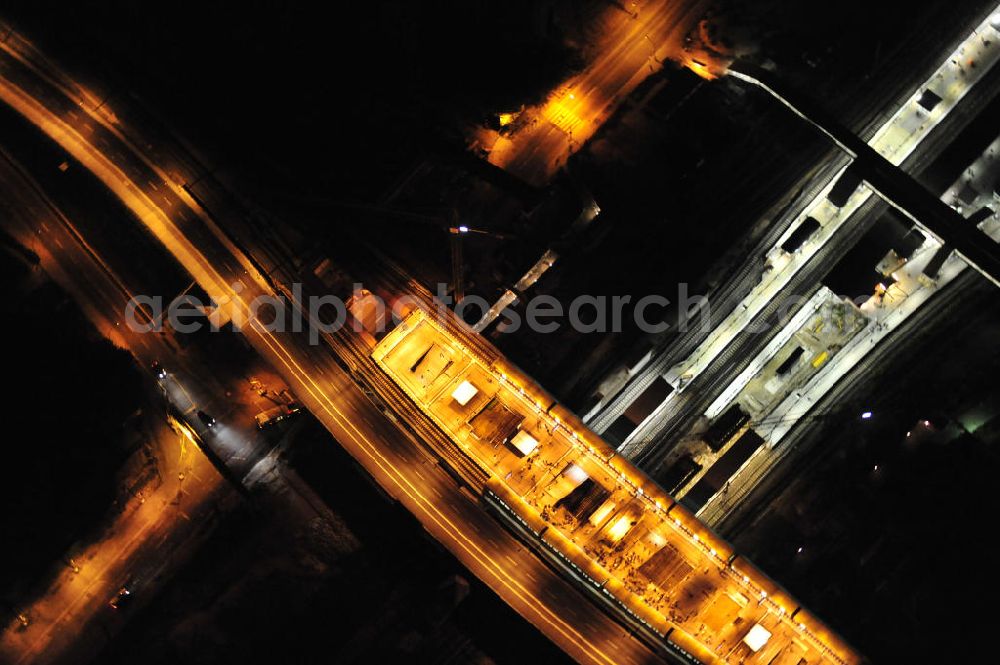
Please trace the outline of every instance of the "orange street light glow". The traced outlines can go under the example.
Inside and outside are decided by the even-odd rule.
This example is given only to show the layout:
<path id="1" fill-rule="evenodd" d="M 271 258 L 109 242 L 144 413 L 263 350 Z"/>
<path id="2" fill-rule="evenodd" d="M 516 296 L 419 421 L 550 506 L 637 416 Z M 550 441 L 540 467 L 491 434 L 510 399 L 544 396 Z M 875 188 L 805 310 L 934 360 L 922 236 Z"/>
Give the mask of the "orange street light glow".
<path id="1" fill-rule="evenodd" d="M 475 463 L 490 474 L 483 496 L 502 515 L 545 542 L 611 599 L 656 635 L 682 638 L 692 652 L 710 653 L 721 644 L 736 649 L 753 625 L 760 625 L 772 635 L 762 650 L 771 660 L 784 651 L 816 663 L 856 665 L 861 657 L 824 625 L 808 616 L 795 600 L 735 552 L 640 471 L 623 458 L 525 374 L 501 357 L 486 362 L 422 309 L 416 309 L 376 345 L 371 354 L 374 361 Z M 794 624 L 783 610 L 786 606 L 798 608 Z M 725 601 L 725 599 L 758 597 L 759 603 Z M 539 403 L 553 405 L 542 412 L 536 408 Z M 704 627 L 709 622 L 718 627 L 708 632 Z M 728 612 L 722 622 L 715 614 Z M 476 386 L 474 395 L 464 385 Z"/>

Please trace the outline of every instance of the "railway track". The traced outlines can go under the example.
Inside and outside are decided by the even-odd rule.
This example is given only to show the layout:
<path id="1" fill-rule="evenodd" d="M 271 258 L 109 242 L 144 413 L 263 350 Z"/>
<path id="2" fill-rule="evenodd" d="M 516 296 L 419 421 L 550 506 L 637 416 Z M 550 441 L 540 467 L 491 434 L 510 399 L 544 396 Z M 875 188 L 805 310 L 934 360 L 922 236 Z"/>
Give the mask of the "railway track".
<path id="1" fill-rule="evenodd" d="M 865 234 L 887 207 L 881 200 L 874 197 L 866 201 L 819 252 L 796 274 L 783 292 L 787 295 L 806 295 L 816 286 L 833 264 Z M 919 174 L 925 172 L 947 145 L 947 137 L 954 137 L 987 104 L 995 97 L 1000 79 L 1000 72 L 994 72 L 971 91 L 969 98 L 926 140 L 922 142 L 905 164 L 906 170 Z M 674 342 L 643 373 L 640 379 L 627 386 L 592 424 L 595 430 L 606 429 L 641 393 L 654 379 L 667 371 L 679 360 L 689 355 L 705 336 L 699 328 Z M 711 390 L 723 387 L 744 368 L 774 334 L 776 328 L 772 325 L 765 334 L 740 333 L 701 375 L 722 371 L 723 378 L 711 381 L 707 386 L 696 379 L 685 392 Z M 648 470 L 669 453 L 671 447 L 659 445 L 675 437 L 678 427 L 661 415 L 640 426 L 627 448 L 639 464 Z M 750 262 L 746 262 L 721 293 L 722 301 L 732 305 L 731 295 L 739 289 L 739 281 L 752 274 Z M 757 325 L 773 316 L 777 309 L 773 300 L 752 324 Z M 818 181 L 798 199 L 816 194 L 828 181 Z M 774 240 L 789 225 L 785 221 L 775 226 Z M 678 423 L 681 431 L 694 421 L 689 419 Z M 650 446 L 659 450 L 647 451 Z M 727 315 L 732 307 L 724 310 Z"/>
<path id="2" fill-rule="evenodd" d="M 367 396 L 386 414 L 393 413 L 397 423 L 410 432 L 418 442 L 423 443 L 435 457 L 444 464 L 452 475 L 478 493 L 482 492 L 491 474 L 470 457 L 413 402 L 410 398 L 374 361 L 366 344 L 354 332 L 344 330 L 326 337 L 329 346 L 339 355 L 349 356 L 357 368 L 351 373 Z"/>
<path id="3" fill-rule="evenodd" d="M 363 339 L 349 327 L 343 326 L 336 331 L 322 334 L 323 340 L 340 366 L 349 373 L 362 392 L 385 416 L 406 432 L 449 472 L 458 483 L 466 486 L 480 495 L 491 474 L 461 450 L 455 442 L 423 412 L 397 384 L 390 379 L 371 357 L 371 350 Z M 283 295 L 294 303 L 293 295 L 283 288 Z"/>
<path id="4" fill-rule="evenodd" d="M 868 140 L 897 109 L 904 96 L 928 77 L 939 64 L 937 57 L 925 57 L 915 72 L 911 59 L 894 54 L 893 68 L 884 77 L 893 85 L 892 98 L 898 101 L 888 104 L 880 102 L 887 96 L 883 87 L 870 94 L 858 97 L 849 122 L 863 139 Z M 660 347 L 656 358 L 639 376 L 610 401 L 589 424 L 596 432 L 604 432 L 657 377 L 664 374 L 675 364 L 691 354 L 707 335 L 697 328 L 687 332 Z M 774 208 L 775 219 L 753 249 L 748 252 L 748 257 L 761 256 L 773 246 L 808 202 L 816 197 L 848 160 L 838 153 L 828 163 L 809 176 L 807 183 L 791 204 Z M 721 285 L 708 296 L 718 305 L 712 313 L 713 326 L 737 306 L 742 293 L 747 292 L 752 285 L 750 281 L 757 269 L 754 261 L 746 261 L 728 274 Z M 943 125 L 965 123 L 985 105 L 984 97 L 991 97 L 994 86 L 984 79 L 952 113 Z M 944 149 L 940 137 L 951 132 L 938 131 L 933 133 L 916 148 L 903 164 L 905 170 L 916 173 L 926 167 Z M 982 18 L 978 10 L 954 40 L 957 45 Z M 824 260 L 818 254 L 810 263 Z"/>
<path id="5" fill-rule="evenodd" d="M 875 373 L 906 355 L 923 343 L 936 322 L 943 320 L 946 315 L 952 320 L 965 321 L 980 305 L 982 297 L 993 289 L 979 274 L 967 269 L 920 308 L 879 345 L 879 354 L 869 353 L 814 406 L 813 414 L 838 414 L 837 405 L 853 403 L 870 383 Z M 700 518 L 730 537 L 760 512 L 753 507 L 767 504 L 787 486 L 782 480 L 792 473 L 797 474 L 819 460 L 807 454 L 820 442 L 826 423 L 824 418 L 813 417 L 791 431 L 767 459 L 757 465 L 750 475 L 729 487 L 725 501 L 709 502 Z M 791 461 L 781 472 L 777 472 L 786 461 Z"/>

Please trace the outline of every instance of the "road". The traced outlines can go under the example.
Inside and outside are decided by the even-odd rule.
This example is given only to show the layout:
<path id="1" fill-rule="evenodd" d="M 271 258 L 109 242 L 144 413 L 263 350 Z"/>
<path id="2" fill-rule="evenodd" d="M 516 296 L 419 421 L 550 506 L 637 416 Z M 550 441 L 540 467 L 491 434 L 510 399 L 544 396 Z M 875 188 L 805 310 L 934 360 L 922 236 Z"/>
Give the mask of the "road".
<path id="1" fill-rule="evenodd" d="M 509 136 L 497 137 L 490 147 L 489 161 L 534 185 L 544 185 L 559 168 L 563 166 L 570 155 L 581 147 L 611 115 L 623 99 L 650 74 L 660 69 L 664 60 L 681 57 L 684 37 L 695 25 L 709 3 L 699 0 L 649 0 L 623 3 L 634 15 L 609 4 L 603 24 L 604 31 L 593 51 L 595 55 L 582 71 L 555 89 L 540 106 L 526 109 L 519 119 L 519 128 Z"/>
<path id="2" fill-rule="evenodd" d="M 446 474 L 426 465 L 426 455 L 375 407 L 326 347 L 310 345 L 306 334 L 272 333 L 254 319 L 243 328 L 246 339 L 284 378 L 307 407 L 382 487 L 413 513 L 433 537 L 446 546 L 474 574 L 575 659 L 588 663 L 640 663 L 656 661 L 650 651 L 594 605 L 580 601 L 580 594 L 525 548 Z M 78 93 L 19 59 L 24 54 L 8 42 L 0 55 L 0 98 L 32 122 L 103 183 L 166 248 L 203 289 L 216 299 L 229 316 L 246 318 L 249 301 L 272 290 L 270 282 L 224 231 L 220 230 L 170 174 L 182 171 L 183 166 L 153 164 L 109 119 L 111 111 L 106 106 L 97 114 L 81 107 Z"/>
<path id="3" fill-rule="evenodd" d="M 136 606 L 157 586 L 156 578 L 166 575 L 196 547 L 212 528 L 218 507 L 233 499 L 234 493 L 199 449 L 168 427 L 162 398 L 151 377 L 146 386 L 141 427 L 156 461 L 156 475 L 135 488 L 125 504 L 108 516 L 108 522 L 78 542 L 61 567 L 22 611 L 31 621 L 25 629 L 9 624 L 0 636 L 0 662 L 13 663 L 81 662 L 94 656 L 123 625 L 125 618 L 107 606 L 109 601 L 126 579 L 135 578 Z M 115 315 L 125 298 L 117 281 L 106 265 L 80 245 L 74 229 L 8 160 L 0 158 L 0 191 L 16 213 L 4 227 L 12 236 L 40 256 L 40 269 L 73 294 L 95 326 L 116 343 L 148 358 L 165 351 L 164 341 L 153 335 L 141 340 L 116 326 Z M 167 377 L 176 390 L 184 390 L 176 377 Z"/>
<path id="4" fill-rule="evenodd" d="M 46 177 L 44 188 L 15 157 L 0 147 L 0 193 L 8 204 L 4 230 L 40 257 L 35 280 L 52 279 L 70 293 L 96 329 L 115 344 L 130 351 L 142 368 L 158 358 L 169 372 L 163 380 L 147 377 L 142 426 L 157 462 L 158 475 L 137 486 L 134 472 L 122 480 L 132 492 L 122 511 L 112 511 L 102 525 L 76 543 L 35 591 L 35 600 L 19 608 L 31 621 L 26 630 L 13 623 L 0 636 L 0 663 L 88 663 L 126 623 L 136 610 L 111 611 L 107 603 L 126 579 L 133 578 L 136 608 L 155 596 L 160 585 L 192 555 L 239 496 L 193 442 L 167 426 L 164 395 L 184 414 L 217 459 L 224 463 L 231 481 L 241 478 L 247 489 L 263 483 L 289 510 L 280 517 L 285 522 L 329 519 L 329 511 L 293 471 L 280 463 L 278 454 L 286 440 L 260 434 L 252 417 L 275 403 L 258 392 L 266 386 L 273 395 L 284 387 L 277 376 L 230 333 L 183 344 L 171 334 L 137 334 L 121 323 L 124 306 L 139 285 L 164 287 L 178 282 L 170 266 L 147 251 L 136 253 L 134 242 L 108 242 L 94 213 L 86 179 L 74 178 L 74 168 L 63 171 L 53 168 L 64 156 L 36 142 L 14 144 L 19 156 Z M 219 418 L 211 433 L 194 416 L 200 408 Z M 151 284 L 148 271 L 135 271 L 136 256 L 155 268 Z M 94 181 L 89 188 L 103 188 Z"/>

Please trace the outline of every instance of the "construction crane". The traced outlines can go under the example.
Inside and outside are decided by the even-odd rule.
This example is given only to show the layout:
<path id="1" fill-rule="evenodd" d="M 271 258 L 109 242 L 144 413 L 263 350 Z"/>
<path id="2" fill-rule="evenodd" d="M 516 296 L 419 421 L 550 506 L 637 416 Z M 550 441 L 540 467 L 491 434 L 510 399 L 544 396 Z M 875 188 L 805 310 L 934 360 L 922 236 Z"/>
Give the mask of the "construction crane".
<path id="1" fill-rule="evenodd" d="M 372 213 L 389 218 L 410 221 L 429 225 L 447 231 L 449 235 L 452 280 L 450 280 L 455 304 L 465 298 L 463 243 L 466 236 L 474 234 L 501 240 L 512 239 L 516 236 L 475 228 L 461 223 L 456 209 L 452 208 L 446 213 L 441 214 L 425 213 L 416 213 L 375 204 L 365 204 L 336 202 L 335 206 Z"/>
<path id="2" fill-rule="evenodd" d="M 506 235 L 474 228 L 459 224 L 448 228 L 450 235 L 450 240 L 452 275 L 452 285 L 455 303 L 464 299 L 464 273 L 463 238 L 469 234 L 479 234 L 502 240 L 514 237 Z"/>

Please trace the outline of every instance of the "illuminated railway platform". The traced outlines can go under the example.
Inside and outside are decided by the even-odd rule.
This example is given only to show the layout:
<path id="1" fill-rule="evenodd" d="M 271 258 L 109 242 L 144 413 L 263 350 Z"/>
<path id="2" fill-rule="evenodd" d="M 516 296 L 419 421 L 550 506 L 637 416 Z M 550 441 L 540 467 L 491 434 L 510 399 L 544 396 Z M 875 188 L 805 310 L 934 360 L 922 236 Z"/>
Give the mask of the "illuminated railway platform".
<path id="1" fill-rule="evenodd" d="M 516 367 L 501 359 L 487 363 L 423 310 L 415 310 L 377 344 L 371 356 L 387 375 L 466 453 L 492 474 L 484 496 L 529 539 L 537 539 L 541 551 L 563 562 L 568 573 L 586 584 L 627 622 L 679 651 L 691 662 L 794 665 L 863 663 L 861 656 L 785 592 L 634 467 Z"/>

